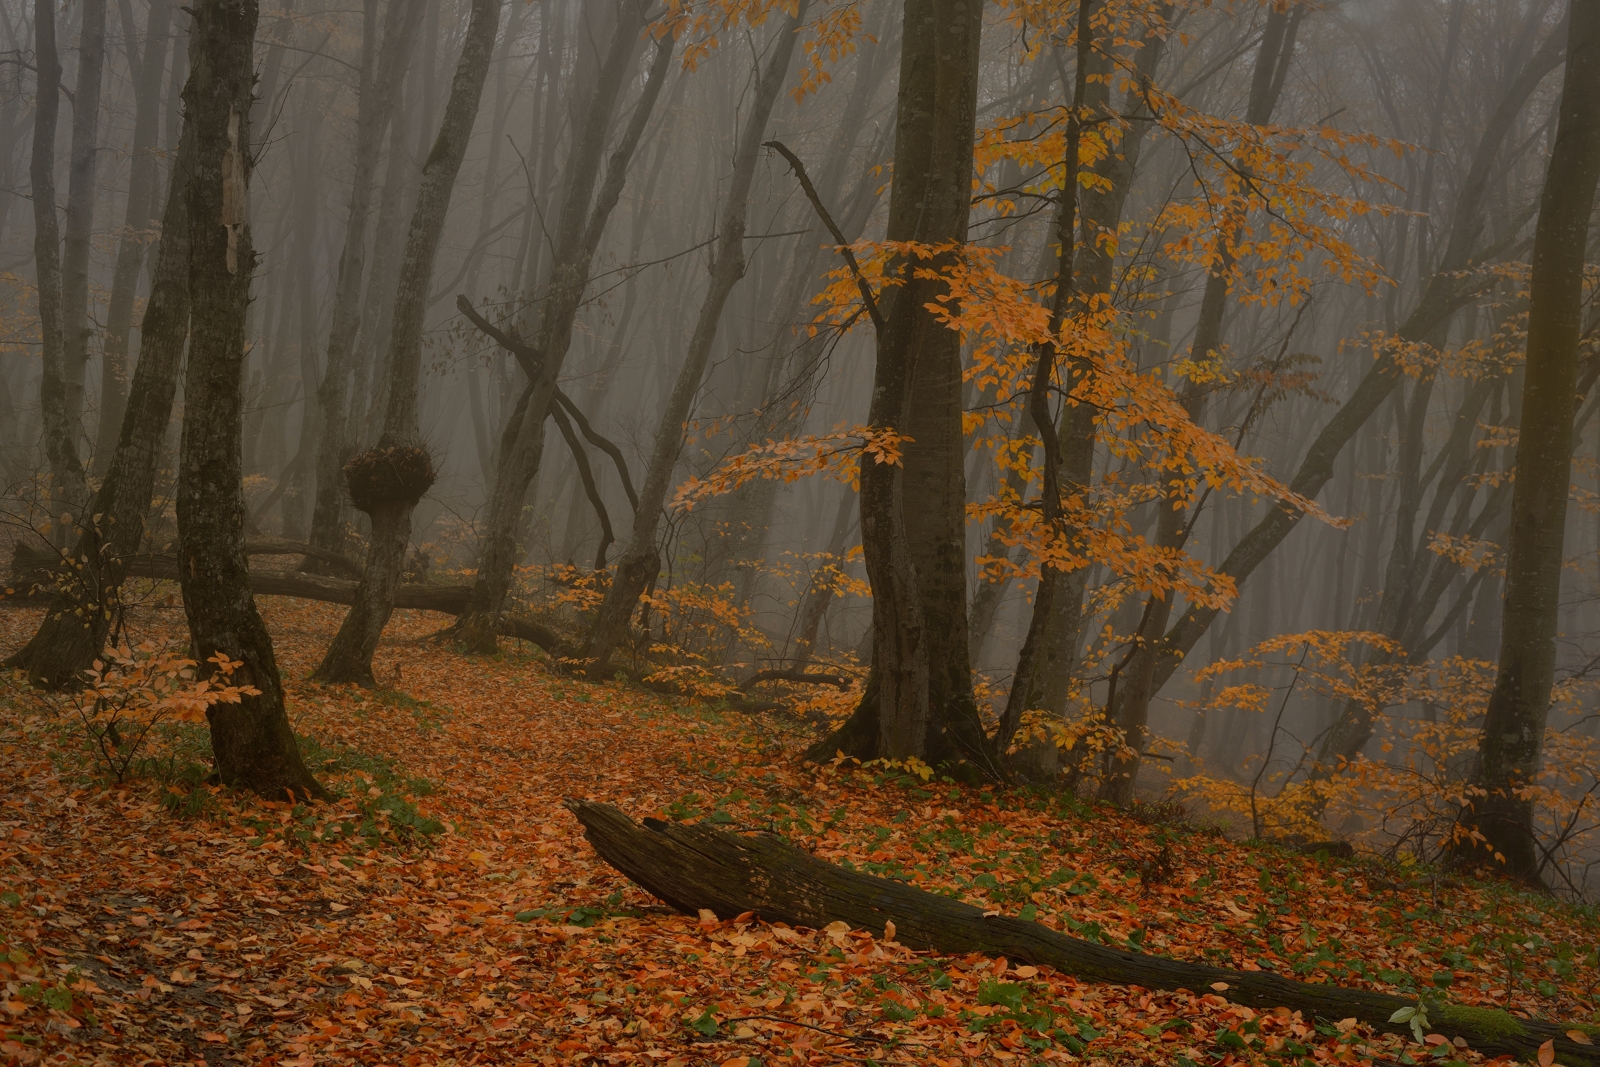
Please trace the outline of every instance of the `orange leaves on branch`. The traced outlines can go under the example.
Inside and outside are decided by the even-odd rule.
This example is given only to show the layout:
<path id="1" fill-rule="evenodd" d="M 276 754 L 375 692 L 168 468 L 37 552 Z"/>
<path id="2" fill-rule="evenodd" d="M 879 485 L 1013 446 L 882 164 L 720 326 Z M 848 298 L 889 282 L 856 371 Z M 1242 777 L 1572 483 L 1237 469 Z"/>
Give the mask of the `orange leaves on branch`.
<path id="1" fill-rule="evenodd" d="M 799 0 L 667 0 L 666 10 L 653 23 L 649 31 L 658 38 L 670 34 L 676 39 L 688 38 L 681 61 L 685 70 L 692 71 L 721 45 L 721 35 L 742 26 L 759 27 L 775 16 L 795 18 L 799 11 Z M 825 4 L 821 12 L 802 31 L 806 38 L 800 43 L 807 60 L 801 67 L 799 84 L 790 92 L 796 104 L 831 81 L 830 66 L 854 53 L 860 40 L 875 41 L 874 37 L 863 29 L 861 11 L 864 0 L 839 0 Z"/>
<path id="2" fill-rule="evenodd" d="M 197 676 L 198 663 L 179 652 L 144 643 L 131 648 L 126 646 L 110 651 L 106 660 L 97 660 L 86 674 L 86 687 L 69 697 L 95 753 L 105 769 L 121 782 L 138 756 L 141 744 L 160 722 L 205 723 L 207 709 L 220 703 L 237 703 L 245 697 L 261 694 L 252 684 L 234 684 L 233 675 L 244 664 L 219 651 L 208 659 L 214 670 L 204 676 Z"/>
<path id="3" fill-rule="evenodd" d="M 824 435 L 814 435 L 796 439 L 770 440 L 727 459 L 704 477 L 692 477 L 681 484 L 674 497 L 673 506 L 686 511 L 708 498 L 726 493 L 757 480 L 779 480 L 787 483 L 812 474 L 826 473 L 855 487 L 858 476 L 857 461 L 863 458 L 875 463 L 897 465 L 901 464 L 903 444 L 912 439 L 887 428 L 859 426 Z"/>

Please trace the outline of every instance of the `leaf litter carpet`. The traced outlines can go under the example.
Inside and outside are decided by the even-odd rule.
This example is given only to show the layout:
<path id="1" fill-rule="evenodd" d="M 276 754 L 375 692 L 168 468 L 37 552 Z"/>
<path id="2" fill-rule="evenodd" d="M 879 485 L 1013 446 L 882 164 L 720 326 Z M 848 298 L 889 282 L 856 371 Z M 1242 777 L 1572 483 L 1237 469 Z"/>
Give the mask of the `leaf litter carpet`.
<path id="1" fill-rule="evenodd" d="M 802 768 L 794 757 L 811 736 L 793 725 L 562 676 L 527 652 L 466 659 L 424 640 L 443 617 L 398 612 L 375 662 L 386 689 L 370 692 L 303 682 L 338 625 L 340 608 L 264 597 L 309 763 L 342 797 L 311 810 L 163 783 L 155 773 L 112 787 L 75 752 L 70 707 L 46 704 L 13 678 L 0 695 L 0 1063 L 380 1064 L 573 1063 L 688 1065 L 1054 1063 L 1158 1064 L 1485 1063 L 1434 1034 L 1421 1044 L 1353 1024 L 1236 1007 L 1209 991 L 1162 993 L 1085 982 L 1002 959 L 915 954 L 878 931 L 804 930 L 676 915 L 600 861 L 561 802 L 567 796 L 609 801 L 632 813 L 781 831 L 830 859 L 1116 944 L 1182 957 L 1414 994 L 1448 982 L 1450 999 L 1569 1019 L 1595 1019 L 1594 924 L 1581 911 L 1500 888 L 1411 878 L 1398 869 L 1234 844 L 1195 825 L 1102 810 L 1058 798 L 843 768 Z M 36 608 L 0 607 L 0 655 L 20 647 L 38 621 Z M 181 607 L 142 608 L 137 630 L 157 641 L 182 640 Z M 382 808 L 376 837 L 351 829 Z M 421 814 L 406 824 L 404 792 Z"/>

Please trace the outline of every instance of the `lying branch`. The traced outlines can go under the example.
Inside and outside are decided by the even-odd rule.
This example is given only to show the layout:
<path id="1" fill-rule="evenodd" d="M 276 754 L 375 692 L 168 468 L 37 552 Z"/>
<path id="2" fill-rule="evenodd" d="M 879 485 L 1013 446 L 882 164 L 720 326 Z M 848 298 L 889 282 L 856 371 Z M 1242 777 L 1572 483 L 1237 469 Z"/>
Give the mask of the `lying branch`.
<path id="1" fill-rule="evenodd" d="M 353 604 L 358 584 L 355 580 L 253 569 L 249 575 L 252 594 L 281 596 L 348 605 Z M 458 615 L 465 612 L 472 588 L 468 585 L 440 585 L 405 583 L 398 585 L 393 606 Z M 17 544 L 13 554 L 13 585 L 24 595 L 33 590 L 48 593 L 54 585 L 54 577 L 63 565 L 54 554 Z M 507 614 L 501 620 L 501 634 L 527 641 L 556 656 L 569 656 L 576 652 L 555 630 L 533 619 Z M 178 562 L 174 555 L 142 554 L 128 561 L 128 576 L 159 580 L 177 580 Z M 290 542 L 247 543 L 247 551 L 253 555 L 300 555 L 308 546 Z"/>
<path id="2" fill-rule="evenodd" d="M 766 681 L 784 681 L 832 685 L 842 691 L 850 689 L 851 680 L 841 675 L 816 672 L 808 672 L 802 669 L 792 668 L 790 669 L 767 669 L 759 671 L 741 685 L 740 689 L 747 690 L 759 683 Z"/>
<path id="3" fill-rule="evenodd" d="M 751 911 L 768 921 L 820 929 L 837 920 L 877 932 L 893 921 L 897 940 L 910 948 L 946 954 L 976 953 L 1022 960 L 1088 980 L 1160 990 L 1214 991 L 1233 1002 L 1255 1008 L 1283 1007 L 1330 1020 L 1354 1017 L 1380 1031 L 1405 1033 L 1407 1025 L 1389 1021 L 1398 1009 L 1416 1007 L 1415 1002 L 1391 995 L 1325 983 L 1302 983 L 1265 971 L 1245 972 L 1126 951 L 1068 936 L 1039 923 L 987 913 L 977 907 L 900 882 L 844 870 L 770 834 L 740 836 L 703 825 L 671 824 L 648 818 L 642 826 L 611 805 L 570 799 L 566 804 L 583 825 L 589 840 L 604 861 L 677 910 L 693 916 L 705 908 L 726 919 Z M 1582 1045 L 1566 1036 L 1567 1027 L 1486 1008 L 1447 1005 L 1429 1013 L 1430 1030 L 1451 1037 L 1461 1037 L 1480 1053 L 1533 1060 L 1543 1044 L 1552 1041 L 1556 1059 L 1569 1067 L 1600 1067 L 1600 1045 Z"/>

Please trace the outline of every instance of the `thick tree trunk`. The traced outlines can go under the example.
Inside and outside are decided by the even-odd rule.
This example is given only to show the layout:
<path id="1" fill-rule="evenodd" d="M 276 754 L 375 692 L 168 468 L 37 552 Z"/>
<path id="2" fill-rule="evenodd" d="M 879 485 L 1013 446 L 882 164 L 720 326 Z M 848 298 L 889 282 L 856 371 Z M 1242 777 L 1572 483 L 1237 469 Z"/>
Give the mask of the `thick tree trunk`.
<path id="1" fill-rule="evenodd" d="M 58 55 L 54 6 L 47 0 L 36 0 L 34 14 L 34 40 L 37 86 L 30 169 L 30 187 L 35 227 L 34 249 L 41 342 L 40 401 L 46 452 L 51 472 L 51 523 L 57 523 L 62 512 L 80 509 L 86 498 L 84 471 L 78 454 L 76 433 L 68 409 L 63 326 L 61 244 L 56 204 L 55 170 L 55 144 L 59 112 L 61 69 Z M 53 539 L 65 545 L 68 530 L 60 528 Z"/>
<path id="2" fill-rule="evenodd" d="M 139 276 L 150 237 L 148 231 L 155 217 L 158 173 L 156 155 L 159 137 L 161 93 L 172 8 L 169 0 L 152 0 L 148 14 L 146 41 L 137 75 L 134 131 L 123 235 L 120 239 L 109 300 L 102 357 L 100 417 L 92 468 L 101 478 L 108 472 L 121 429 L 128 398 L 128 364 L 129 340 Z M 125 26 L 130 56 L 134 56 L 133 27 Z"/>
<path id="3" fill-rule="evenodd" d="M 339 472 L 349 456 L 349 387 L 361 309 L 369 217 L 383 135 L 389 125 L 425 3 L 421 0 L 391 0 L 384 19 L 384 37 L 374 62 L 372 42 L 365 47 L 358 104 L 354 166 L 349 209 L 334 298 L 333 317 L 317 399 L 319 418 L 316 457 L 316 487 L 309 539 L 312 544 L 332 552 L 342 548 L 345 511 L 344 481 Z M 306 569 L 316 571 L 316 560 L 307 558 Z"/>
<path id="4" fill-rule="evenodd" d="M 966 623 L 965 502 L 959 335 L 940 324 L 926 308 L 944 288 L 936 279 L 910 277 L 909 264 L 902 264 L 904 286 L 889 293 L 879 334 L 868 423 L 914 438 L 899 465 L 882 464 L 865 455 L 861 464 L 860 518 L 866 568 L 873 592 L 872 673 L 861 705 L 839 731 L 812 747 L 811 758 L 831 759 L 837 750 L 861 758 L 918 758 L 933 763 L 967 760 L 989 767 L 988 750 L 972 697 Z M 904 11 L 894 166 L 887 240 L 930 243 L 966 241 L 983 5 L 953 0 L 908 0 Z M 917 522 L 907 523 L 903 503 L 909 487 L 916 491 Z"/>
<path id="5" fill-rule="evenodd" d="M 575 800 L 567 802 L 600 858 L 673 908 L 691 916 L 706 908 L 726 921 L 752 911 L 766 922 L 821 929 L 838 920 L 883 936 L 892 922 L 893 940 L 909 948 L 946 955 L 976 953 L 1047 966 L 1078 978 L 1154 990 L 1215 991 L 1232 1002 L 1256 1008 L 1284 1007 L 1317 1019 L 1338 1020 L 1353 1017 L 1383 1032 L 1406 1033 L 1406 1024 L 1390 1021 L 1397 1009 L 1417 1006 L 1412 999 L 1325 983 L 1302 983 L 1263 970 L 1241 971 L 1127 951 L 1065 935 L 1040 923 L 986 912 L 982 908 L 901 882 L 842 869 L 772 834 L 736 834 L 700 824 L 676 825 L 648 818 L 642 826 L 611 805 Z M 1464 1039 L 1479 1053 L 1533 1059 L 1548 1041 L 1563 1064 L 1595 1066 L 1600 1060 L 1593 1046 L 1570 1040 L 1567 1025 L 1522 1019 L 1490 1009 L 1445 1007 L 1429 1017 L 1431 1031 Z"/>
<path id="6" fill-rule="evenodd" d="M 142 322 L 140 357 L 133 379 L 126 415 L 108 469 L 70 556 L 84 565 L 70 577 L 73 596 L 55 600 L 30 643 L 4 663 L 7 668 L 25 670 L 35 685 L 57 688 L 76 685 L 104 648 L 111 627 L 121 619 L 120 589 L 127 573 L 125 560 L 137 553 L 142 542 L 157 469 L 163 453 L 189 322 L 188 220 L 185 185 L 194 161 L 194 138 L 188 135 L 181 141 L 168 192 L 151 291 Z"/>
<path id="7" fill-rule="evenodd" d="M 417 421 L 423 323 L 436 255 L 456 181 L 474 126 L 498 28 L 500 0 L 474 0 L 469 26 L 438 135 L 424 165 L 421 186 L 400 268 L 395 300 L 396 313 L 390 339 L 388 402 L 383 431 L 373 451 L 352 461 L 352 469 L 369 457 L 405 450 L 426 456 Z M 351 495 L 373 520 L 367 565 L 356 600 L 313 677 L 324 681 L 375 685 L 370 661 L 391 613 L 411 533 L 413 509 L 434 480 L 431 462 L 425 461 L 414 469 L 425 475 L 376 494 Z M 359 474 L 350 473 L 352 489 Z"/>
<path id="8" fill-rule="evenodd" d="M 195 656 L 205 666 L 219 653 L 241 663 L 233 678 L 260 691 L 233 704 L 218 704 L 207 711 L 218 775 L 226 786 L 248 789 L 266 797 L 324 797 L 326 792 L 305 769 L 285 711 L 283 689 L 271 640 L 252 597 L 243 540 L 244 516 L 240 452 L 244 324 L 255 260 L 247 216 L 250 158 L 249 119 L 253 82 L 252 46 L 257 20 L 256 0 L 201 0 L 195 7 L 192 71 L 184 91 L 185 113 L 195 132 L 195 165 L 187 187 L 190 251 L 191 344 L 187 364 L 177 506 L 181 584 Z"/>
<path id="9" fill-rule="evenodd" d="M 94 204 L 101 87 L 104 62 L 104 33 L 106 18 L 106 0 L 87 0 L 82 4 L 76 89 L 73 101 L 73 133 L 69 167 L 69 187 L 61 270 L 62 333 L 64 350 L 65 407 L 75 454 L 84 431 L 82 424 L 87 367 L 94 330 L 89 304 L 89 263 Z"/>
<path id="10" fill-rule="evenodd" d="M 492 651 L 518 557 L 517 534 L 527 491 L 541 463 L 547 413 L 570 343 L 596 249 L 624 185 L 627 169 L 664 84 L 674 45 L 670 35 L 657 42 L 651 73 L 622 137 L 607 163 L 603 182 L 594 195 L 605 146 L 623 86 L 639 52 L 646 12 L 639 0 L 618 0 L 616 25 L 583 114 L 585 120 L 575 128 L 577 139 L 567 161 L 551 267 L 545 294 L 530 293 L 529 303 L 540 308 L 534 348 L 542 355 L 541 371 L 525 387 L 501 436 L 495 484 L 489 497 L 472 608 L 458 621 L 457 634 L 462 646 L 475 651 Z"/>
<path id="11" fill-rule="evenodd" d="M 625 638 L 641 593 L 660 571 L 657 532 L 683 442 L 684 427 L 700 389 L 728 298 L 746 271 L 744 244 L 751 186 L 767 125 L 792 61 L 808 0 L 800 0 L 797 11 L 782 22 L 761 75 L 735 150 L 733 172 L 717 229 L 718 242 L 709 265 L 709 285 L 684 359 L 658 425 L 629 541 L 599 609 L 587 650 L 597 672 L 603 673 L 616 646 Z"/>
<path id="12" fill-rule="evenodd" d="M 1533 249 L 1525 375 L 1507 557 L 1503 632 L 1497 676 L 1480 737 L 1476 785 L 1484 791 L 1463 819 L 1483 833 L 1488 849 L 1503 856 L 1507 871 L 1521 878 L 1537 879 L 1542 863 L 1533 824 L 1533 799 L 1520 791 L 1537 781 L 1555 664 L 1562 562 L 1572 455 L 1572 428 L 1588 231 L 1600 169 L 1600 4 L 1576 0 L 1569 7 L 1567 60 L 1557 131 L 1545 179 Z"/>

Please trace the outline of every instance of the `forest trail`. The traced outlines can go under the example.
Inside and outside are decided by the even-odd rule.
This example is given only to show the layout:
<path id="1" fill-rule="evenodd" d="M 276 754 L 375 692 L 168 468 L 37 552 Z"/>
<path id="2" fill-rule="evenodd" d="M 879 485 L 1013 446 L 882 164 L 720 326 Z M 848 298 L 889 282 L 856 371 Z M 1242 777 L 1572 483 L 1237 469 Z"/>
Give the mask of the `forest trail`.
<path id="1" fill-rule="evenodd" d="M 310 811 L 218 794 L 191 818 L 162 806 L 166 786 L 148 776 L 112 790 L 86 783 L 67 714 L 53 718 L 30 690 L 8 684 L 0 700 L 0 1063 L 620 1063 L 687 1064 L 1097 1062 L 1167 1064 L 1488 1062 L 1470 1051 L 1232 1005 L 1208 991 L 1160 993 L 1082 982 L 1002 960 L 916 955 L 876 931 L 802 931 L 673 915 L 598 859 L 561 800 L 574 796 L 613 803 L 632 813 L 780 830 L 829 860 L 951 891 L 974 903 L 1144 951 L 1416 995 L 1449 975 L 1448 1000 L 1565 1019 L 1595 1018 L 1593 920 L 1577 909 L 1498 887 L 1410 877 L 1403 869 L 1234 844 L 1200 827 L 1025 795 L 844 768 L 802 770 L 794 757 L 813 737 L 794 726 L 560 676 L 532 653 L 466 658 L 424 641 L 446 618 L 414 610 L 397 613 L 374 660 L 380 692 L 303 682 L 339 622 L 341 608 L 268 597 L 261 601 L 289 687 L 289 713 L 313 772 L 342 798 Z M 142 606 L 136 628 L 158 640 L 185 638 L 182 606 Z M 0 608 L 0 653 L 18 648 L 38 625 L 37 609 Z M 391 829 L 406 821 L 410 796 L 419 812 L 414 831 L 369 842 L 359 824 L 385 808 Z"/>

